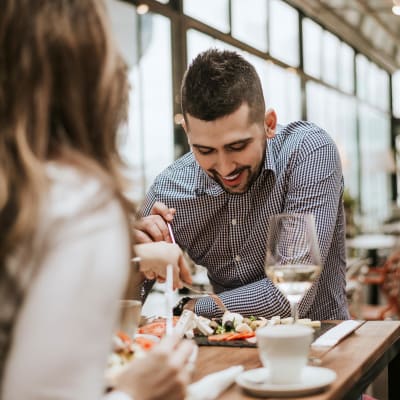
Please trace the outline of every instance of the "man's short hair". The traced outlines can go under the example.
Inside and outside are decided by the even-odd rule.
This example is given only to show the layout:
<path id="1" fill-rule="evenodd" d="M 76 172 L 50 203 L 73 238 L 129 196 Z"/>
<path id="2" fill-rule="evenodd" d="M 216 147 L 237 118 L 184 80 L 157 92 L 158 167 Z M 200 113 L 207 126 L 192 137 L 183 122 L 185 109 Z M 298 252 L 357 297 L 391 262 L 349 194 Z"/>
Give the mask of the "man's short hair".
<path id="1" fill-rule="evenodd" d="M 187 114 L 205 121 L 211 121 L 228 115 L 236 111 L 243 103 L 247 103 L 250 109 L 249 118 L 250 123 L 258 122 L 262 123 L 265 115 L 265 103 L 260 79 L 254 67 L 235 51 L 225 51 L 214 49 L 210 49 L 196 56 L 189 67 L 184 76 L 181 89 L 181 102 L 183 115 L 187 124 Z"/>

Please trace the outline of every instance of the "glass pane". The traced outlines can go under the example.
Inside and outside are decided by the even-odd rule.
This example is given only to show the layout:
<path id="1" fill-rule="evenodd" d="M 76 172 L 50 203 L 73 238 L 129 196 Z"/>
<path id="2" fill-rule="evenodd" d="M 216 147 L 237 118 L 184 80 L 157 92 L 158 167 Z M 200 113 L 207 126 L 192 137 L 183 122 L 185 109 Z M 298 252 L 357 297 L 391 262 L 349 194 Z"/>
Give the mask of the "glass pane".
<path id="1" fill-rule="evenodd" d="M 170 19 L 160 15 L 152 15 L 149 27 L 142 23 L 143 34 L 148 35 L 151 28 L 151 39 L 144 50 L 139 64 L 141 83 L 141 109 L 143 117 L 141 132 L 144 142 L 145 184 L 148 188 L 158 173 L 173 161 L 174 147 L 173 134 L 172 85 L 171 44 L 170 29 Z M 163 152 L 155 152 L 155 148 L 163 149 Z"/>
<path id="2" fill-rule="evenodd" d="M 354 89 L 354 59 L 355 55 L 354 51 L 350 46 L 343 42 L 339 46 L 339 88 L 349 93 L 353 93 Z"/>
<path id="3" fill-rule="evenodd" d="M 307 116 L 307 120 L 315 123 L 322 128 L 326 129 L 326 119 L 325 115 L 326 111 L 325 102 L 325 93 L 327 89 L 326 87 L 315 82 L 311 81 L 306 81 L 306 94 Z"/>
<path id="4" fill-rule="evenodd" d="M 235 47 L 228 44 L 224 42 L 218 40 L 208 35 L 193 29 L 187 30 L 187 59 L 188 65 L 199 53 L 211 48 L 215 48 L 227 50 L 235 51 L 242 55 L 245 53 Z"/>
<path id="5" fill-rule="evenodd" d="M 338 103 L 337 124 L 333 132 L 335 141 L 338 147 L 339 153 L 341 157 L 344 179 L 345 185 L 348 190 L 350 195 L 354 198 L 359 198 L 358 187 L 358 154 L 357 131 L 357 110 L 356 101 L 354 97 L 338 94 Z"/>
<path id="6" fill-rule="evenodd" d="M 126 172 L 134 180 L 131 195 L 136 201 L 140 201 L 157 174 L 174 160 L 173 127 L 172 96 L 172 84 L 170 22 L 168 18 L 150 13 L 138 17 L 134 7 L 120 2 L 110 2 L 114 7 L 125 6 L 121 13 L 117 13 L 118 18 L 112 18 L 112 26 L 124 54 L 131 54 L 127 59 L 129 67 L 129 78 L 131 85 L 129 100 L 128 123 L 121 128 L 121 132 L 119 145 L 121 154 L 130 169 Z M 141 42 L 142 51 L 140 55 L 132 57 L 135 39 L 138 35 Z M 155 148 L 163 148 L 162 152 L 154 152 Z M 120 24 L 127 19 L 129 20 L 129 24 Z M 140 24 L 135 20 L 141 17 Z M 140 25 L 141 31 L 136 31 Z M 153 118 L 156 112 L 157 118 Z M 160 59 L 164 60 L 161 64 Z"/>
<path id="7" fill-rule="evenodd" d="M 229 10 L 228 6 L 229 4 L 228 0 L 183 0 L 183 10 L 185 14 L 196 19 L 221 31 L 227 33 L 230 31 L 229 20 Z"/>
<path id="8" fill-rule="evenodd" d="M 308 111 L 307 119 L 324 129 L 335 139 L 337 137 L 338 127 L 338 122 L 341 116 L 339 114 L 339 95 L 336 91 L 319 84 L 313 82 L 309 82 L 306 87 L 306 91 Z"/>
<path id="9" fill-rule="evenodd" d="M 138 18 L 135 7 L 125 2 L 114 0 L 106 0 L 105 3 L 107 7 L 108 15 L 110 19 L 113 35 L 122 54 L 126 62 L 130 66 L 136 65 L 138 56 L 136 43 L 138 24 Z"/>
<path id="10" fill-rule="evenodd" d="M 238 39 L 262 51 L 267 51 L 267 2 L 264 0 L 252 0 L 252 2 L 240 0 L 232 0 L 231 6 L 232 8 L 232 35 Z"/>
<path id="11" fill-rule="evenodd" d="M 286 63 L 295 67 L 299 66 L 299 37 L 298 32 L 299 28 L 298 21 L 298 12 L 293 8 L 280 0 L 271 0 L 270 7 L 270 51 L 272 56 Z"/>
<path id="12" fill-rule="evenodd" d="M 338 82 L 338 63 L 339 39 L 334 35 L 328 31 L 324 31 L 323 36 L 322 59 L 322 79 L 326 82 L 334 86 L 336 86 Z"/>
<path id="13" fill-rule="evenodd" d="M 336 142 L 341 159 L 346 188 L 352 197 L 358 198 L 358 158 L 357 135 L 357 113 L 356 100 L 352 97 L 344 95 L 315 82 L 310 81 L 306 83 L 307 119 L 315 123 L 327 131 Z"/>
<path id="14" fill-rule="evenodd" d="M 112 31 L 113 35 L 129 69 L 128 76 L 130 84 L 128 119 L 127 123 L 119 128 L 118 145 L 120 154 L 127 166 L 126 175 L 132 180 L 133 184 L 130 188 L 129 194 L 132 199 L 139 201 L 143 198 L 144 192 L 143 178 L 144 174 L 143 157 L 142 153 L 143 139 L 140 133 L 140 124 L 138 124 L 139 94 L 137 89 L 139 85 L 137 79 L 138 75 L 133 72 L 137 66 L 138 61 L 137 46 L 135 45 L 137 36 L 138 18 L 135 7 L 126 3 L 110 0 L 106 0 L 107 10 L 110 18 Z"/>
<path id="15" fill-rule="evenodd" d="M 373 104 L 382 110 L 388 111 L 389 107 L 389 77 L 387 72 L 380 68 L 376 66 L 375 72 L 374 73 L 374 77 L 371 77 L 371 85 L 373 88 Z"/>
<path id="16" fill-rule="evenodd" d="M 390 198 L 391 200 L 391 188 L 390 175 L 395 169 L 392 151 L 390 148 L 390 120 L 385 114 L 381 113 L 366 105 L 361 105 L 360 110 L 360 130 L 361 164 L 361 202 L 364 228 L 370 231 L 376 229 L 383 220 L 388 217 L 391 209 Z"/>
<path id="17" fill-rule="evenodd" d="M 286 124 L 292 121 L 301 119 L 301 92 L 300 77 L 292 70 L 288 69 L 284 69 L 272 63 L 267 63 L 267 76 L 263 84 L 266 95 L 266 107 L 275 109 L 278 116 L 278 123 L 282 124 Z"/>
<path id="18" fill-rule="evenodd" d="M 389 75 L 385 70 L 381 69 L 381 75 L 379 87 L 381 91 L 382 92 L 378 93 L 378 97 L 381 101 L 382 102 L 378 105 L 383 109 L 381 110 L 389 111 L 390 109 L 390 80 Z"/>
<path id="19" fill-rule="evenodd" d="M 322 35 L 323 31 L 321 27 L 310 19 L 305 18 L 303 21 L 303 42 L 304 64 L 304 69 L 306 73 L 313 76 L 317 78 L 321 78 L 321 51 Z"/>
<path id="20" fill-rule="evenodd" d="M 357 84 L 357 95 L 360 99 L 367 100 L 367 88 L 368 76 L 369 62 L 366 57 L 360 54 L 356 54 L 356 62 Z"/>
<path id="21" fill-rule="evenodd" d="M 392 104 L 393 109 L 393 113 L 396 118 L 400 118 L 400 69 L 393 74 L 392 79 L 392 92 L 393 106 Z"/>

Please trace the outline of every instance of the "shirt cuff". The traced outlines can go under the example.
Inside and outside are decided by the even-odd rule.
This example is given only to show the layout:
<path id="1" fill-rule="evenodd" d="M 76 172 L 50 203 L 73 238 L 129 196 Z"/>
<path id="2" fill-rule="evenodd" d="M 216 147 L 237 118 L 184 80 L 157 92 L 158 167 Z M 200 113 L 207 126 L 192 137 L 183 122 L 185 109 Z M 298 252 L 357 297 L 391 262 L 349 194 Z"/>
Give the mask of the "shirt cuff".
<path id="1" fill-rule="evenodd" d="M 197 298 L 194 309 L 195 314 L 203 316 L 209 318 L 214 318 L 214 317 L 218 318 L 222 316 L 224 312 L 224 310 L 217 306 L 215 302 L 210 296 L 205 296 L 207 297 L 203 297 Z"/>
<path id="2" fill-rule="evenodd" d="M 124 392 L 116 390 L 112 390 L 104 396 L 103 396 L 102 400 L 134 400 L 133 397 Z"/>

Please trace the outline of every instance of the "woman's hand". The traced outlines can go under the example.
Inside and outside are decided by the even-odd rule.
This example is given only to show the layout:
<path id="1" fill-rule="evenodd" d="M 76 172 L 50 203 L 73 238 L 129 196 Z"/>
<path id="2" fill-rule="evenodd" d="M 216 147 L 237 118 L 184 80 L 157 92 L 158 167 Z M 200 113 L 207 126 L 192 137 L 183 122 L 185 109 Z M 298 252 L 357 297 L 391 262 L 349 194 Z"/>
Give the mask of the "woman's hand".
<path id="1" fill-rule="evenodd" d="M 186 389 L 191 377 L 192 367 L 189 363 L 191 354 L 194 350 L 194 342 L 183 340 L 176 336 L 170 336 L 165 338 L 142 358 L 135 359 L 115 377 L 115 389 L 120 390 L 129 394 L 136 399 L 145 400 L 184 400 L 186 393 Z"/>
<path id="2" fill-rule="evenodd" d="M 144 274 L 147 279 L 156 279 L 161 282 L 164 282 L 166 277 L 166 268 L 169 264 L 173 266 L 173 289 L 182 288 L 182 281 L 191 284 L 192 280 L 190 270 L 188 265 L 179 246 L 175 244 L 164 242 L 152 242 L 135 245 L 135 254 L 141 258 L 140 267 L 140 271 Z"/>

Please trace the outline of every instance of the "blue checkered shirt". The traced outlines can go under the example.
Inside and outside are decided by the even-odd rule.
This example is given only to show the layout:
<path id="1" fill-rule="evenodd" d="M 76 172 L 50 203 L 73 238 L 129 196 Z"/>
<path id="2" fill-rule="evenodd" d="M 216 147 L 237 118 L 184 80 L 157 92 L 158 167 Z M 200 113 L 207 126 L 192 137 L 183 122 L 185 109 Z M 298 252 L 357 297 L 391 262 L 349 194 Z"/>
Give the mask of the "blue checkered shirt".
<path id="1" fill-rule="evenodd" d="M 207 268 L 209 278 L 214 290 L 229 310 L 245 315 L 263 316 L 269 318 L 275 315 L 290 316 L 290 305 L 281 293 L 265 275 L 264 264 L 270 215 L 282 213 L 309 213 L 314 214 L 323 267 L 321 275 L 300 303 L 299 316 L 320 320 L 349 318 L 345 290 L 345 224 L 342 200 L 343 182 L 340 158 L 335 144 L 326 132 L 312 123 L 299 121 L 277 129 L 275 138 L 268 140 L 264 165 L 260 174 L 248 191 L 242 194 L 231 194 L 227 192 L 201 169 L 191 152 L 177 160 L 156 178 L 146 197 L 142 213 L 148 215 L 155 200 L 177 209 L 172 225 L 176 241 L 196 263 Z M 196 301 L 195 313 L 209 317 L 220 316 L 222 312 L 209 296 Z"/>

